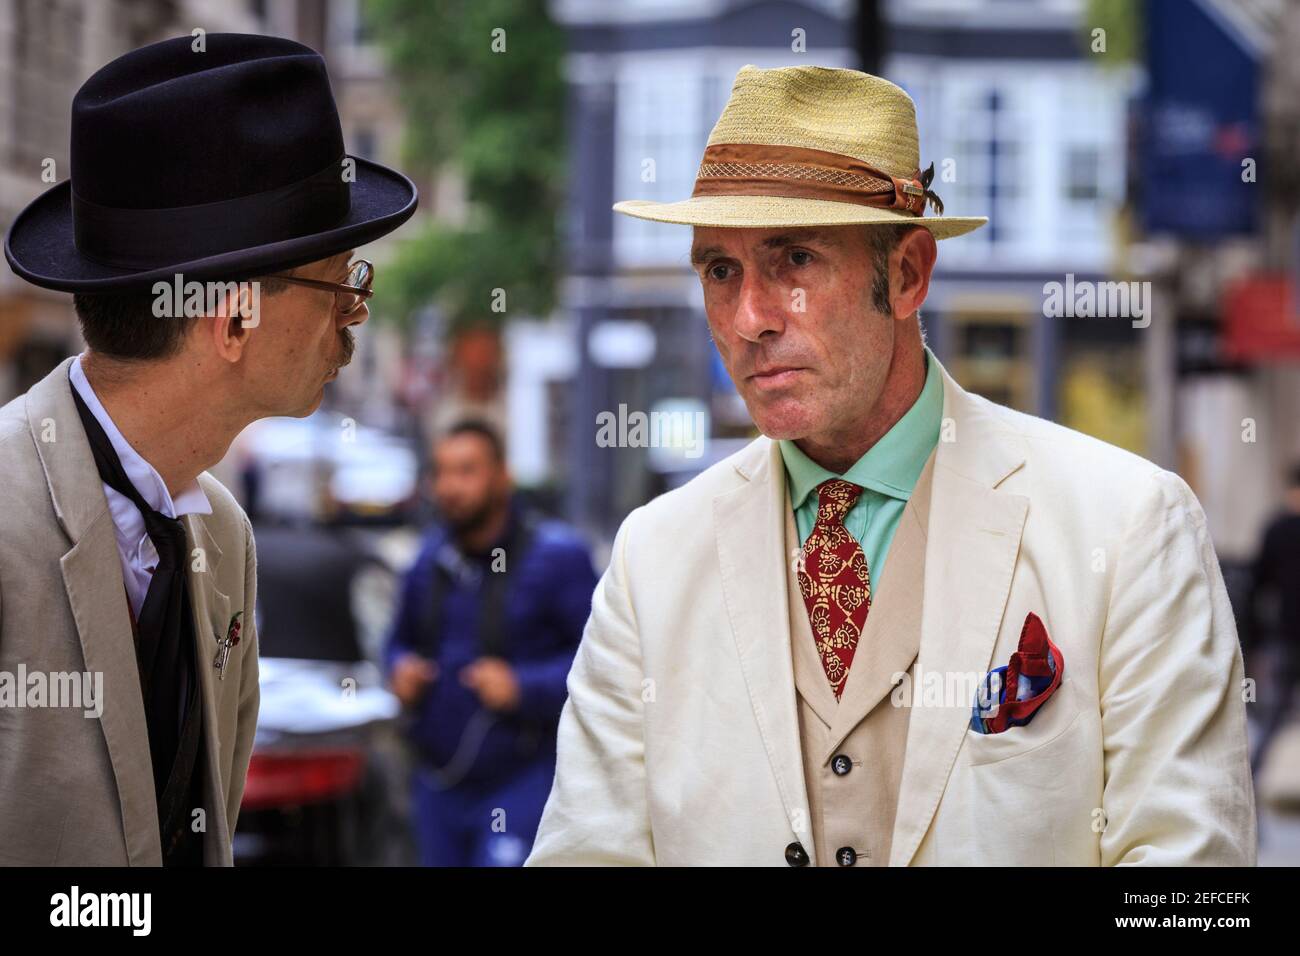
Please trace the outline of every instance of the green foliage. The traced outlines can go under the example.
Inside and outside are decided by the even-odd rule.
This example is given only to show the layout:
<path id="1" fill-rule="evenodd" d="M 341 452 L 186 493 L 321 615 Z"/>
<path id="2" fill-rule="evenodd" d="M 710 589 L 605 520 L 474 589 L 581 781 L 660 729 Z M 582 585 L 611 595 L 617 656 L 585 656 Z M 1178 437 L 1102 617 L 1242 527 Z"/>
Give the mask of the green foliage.
<path id="1" fill-rule="evenodd" d="M 1106 53 L 1091 54 L 1100 65 L 1112 67 L 1130 65 L 1141 56 L 1144 20 L 1141 0 L 1088 0 L 1081 27 L 1083 49 L 1086 53 L 1092 50 L 1092 31 L 1097 28 L 1105 29 Z"/>
<path id="2" fill-rule="evenodd" d="M 557 224 L 564 174 L 564 85 L 561 70 L 564 42 L 563 31 L 549 20 L 543 0 L 366 0 L 365 13 L 387 57 L 407 117 L 404 162 L 424 175 L 448 167 L 463 176 L 472 213 L 463 229 L 437 225 L 404 244 L 396 262 L 384 273 L 385 296 L 403 316 L 435 300 L 444 310 L 452 327 L 505 316 L 491 312 L 493 289 L 505 289 L 507 315 L 546 314 L 555 298 Z M 494 34 L 504 30 L 505 52 L 494 52 Z"/>

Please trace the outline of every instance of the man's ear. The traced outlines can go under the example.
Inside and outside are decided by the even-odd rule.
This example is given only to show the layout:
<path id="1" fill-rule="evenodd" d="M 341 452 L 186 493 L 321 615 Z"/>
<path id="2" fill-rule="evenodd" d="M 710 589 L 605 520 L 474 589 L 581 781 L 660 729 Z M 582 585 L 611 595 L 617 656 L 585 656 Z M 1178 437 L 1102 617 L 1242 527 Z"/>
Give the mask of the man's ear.
<path id="1" fill-rule="evenodd" d="M 260 322 L 260 291 L 255 280 L 231 284 L 219 297 L 215 314 L 204 317 L 202 321 L 206 327 L 217 355 L 222 359 L 233 364 L 239 362 L 251 337 Z"/>
<path id="2" fill-rule="evenodd" d="M 937 258 L 937 244 L 931 231 L 924 227 L 914 227 L 904 234 L 892 256 L 897 263 L 897 269 L 892 272 L 891 295 L 894 318 L 907 320 L 918 311 L 927 297 L 929 283 Z"/>

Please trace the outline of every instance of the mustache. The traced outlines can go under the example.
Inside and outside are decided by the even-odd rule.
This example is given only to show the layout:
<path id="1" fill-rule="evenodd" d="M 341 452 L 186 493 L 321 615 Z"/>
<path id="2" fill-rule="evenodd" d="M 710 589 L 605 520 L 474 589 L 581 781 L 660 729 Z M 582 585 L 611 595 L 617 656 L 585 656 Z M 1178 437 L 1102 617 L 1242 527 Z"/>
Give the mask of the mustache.
<path id="1" fill-rule="evenodd" d="M 346 328 L 340 330 L 340 358 L 339 367 L 346 366 L 351 362 L 356 347 L 355 337 L 350 329 Z"/>

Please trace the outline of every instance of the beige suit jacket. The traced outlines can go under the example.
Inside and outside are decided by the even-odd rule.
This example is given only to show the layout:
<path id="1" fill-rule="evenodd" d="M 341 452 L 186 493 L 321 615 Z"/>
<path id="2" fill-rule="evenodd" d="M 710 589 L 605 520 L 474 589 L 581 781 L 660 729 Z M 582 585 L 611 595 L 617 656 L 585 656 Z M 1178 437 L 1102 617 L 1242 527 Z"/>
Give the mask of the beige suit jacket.
<path id="1" fill-rule="evenodd" d="M 113 522 L 69 384 L 67 359 L 27 393 L 0 409 L 0 485 L 7 501 L 0 513 L 0 675 L 20 676 L 44 675 L 49 687 L 71 674 L 102 675 L 102 714 L 86 717 L 91 708 L 49 705 L 74 699 L 48 695 L 44 706 L 0 706 L 0 864 L 73 865 L 161 865 L 161 853 L 149 747 L 127 600 Z M 206 472 L 198 478 L 213 507 L 212 514 L 183 516 L 191 552 L 189 581 L 204 721 L 203 813 L 195 818 L 203 828 L 206 865 L 231 865 L 231 843 L 252 748 L 259 700 L 255 603 L 255 554 L 251 526 L 235 499 Z M 242 631 L 219 680 L 213 661 L 233 615 L 242 610 Z"/>
<path id="2" fill-rule="evenodd" d="M 918 654 L 900 691 L 911 703 L 888 852 L 890 865 L 973 865 L 1254 864 L 1256 857 L 1254 798 L 1248 764 L 1242 660 L 1233 617 L 1200 504 L 1181 478 L 1121 449 L 964 392 L 941 366 L 944 390 L 943 427 L 935 454 L 921 577 Z M 818 864 L 802 746 L 787 589 L 788 562 L 783 530 L 789 503 L 778 445 L 761 437 L 737 454 L 628 515 L 618 534 L 568 681 L 569 696 L 559 723 L 557 772 L 529 861 L 537 864 L 787 865 L 786 848 L 799 841 Z M 1029 611 L 1038 614 L 1065 659 L 1064 681 L 1030 724 L 989 736 L 968 729 L 976 689 L 985 672 L 1009 661 Z M 834 715 L 832 739 L 856 722 Z"/>

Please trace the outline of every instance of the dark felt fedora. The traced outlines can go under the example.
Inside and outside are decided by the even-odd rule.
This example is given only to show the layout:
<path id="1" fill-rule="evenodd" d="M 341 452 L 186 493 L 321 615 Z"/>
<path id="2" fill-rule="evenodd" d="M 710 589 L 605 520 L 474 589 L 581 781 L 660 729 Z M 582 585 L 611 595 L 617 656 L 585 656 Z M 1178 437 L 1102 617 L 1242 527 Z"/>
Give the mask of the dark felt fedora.
<path id="1" fill-rule="evenodd" d="M 347 153 L 323 58 L 298 42 L 260 35 L 208 34 L 202 52 L 190 35 L 149 45 L 114 60 L 91 76 L 74 96 L 71 112 L 70 177 L 36 198 L 14 221 L 4 241 L 5 257 L 16 274 L 35 285 L 71 292 L 142 291 L 179 273 L 188 279 L 246 279 L 329 257 L 386 235 L 412 216 L 419 200 L 414 184 L 401 173 Z"/>

